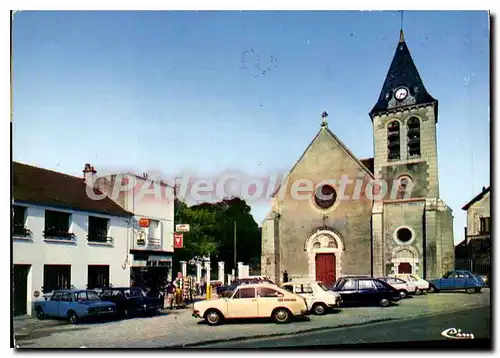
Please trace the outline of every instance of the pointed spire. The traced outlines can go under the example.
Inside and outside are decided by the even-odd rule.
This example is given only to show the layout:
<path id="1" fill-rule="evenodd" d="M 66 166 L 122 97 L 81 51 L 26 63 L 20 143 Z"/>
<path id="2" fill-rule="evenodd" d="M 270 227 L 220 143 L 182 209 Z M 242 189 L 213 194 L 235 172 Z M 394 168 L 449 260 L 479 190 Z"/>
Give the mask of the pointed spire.
<path id="1" fill-rule="evenodd" d="M 374 115 L 409 105 L 417 105 L 429 103 L 437 103 L 437 101 L 427 92 L 410 53 L 406 42 L 405 41 L 403 29 L 401 27 L 399 41 L 397 45 L 396 50 L 384 82 L 377 102 L 369 114 L 372 119 Z M 397 99 L 394 94 L 400 88 L 406 88 L 406 97 Z"/>

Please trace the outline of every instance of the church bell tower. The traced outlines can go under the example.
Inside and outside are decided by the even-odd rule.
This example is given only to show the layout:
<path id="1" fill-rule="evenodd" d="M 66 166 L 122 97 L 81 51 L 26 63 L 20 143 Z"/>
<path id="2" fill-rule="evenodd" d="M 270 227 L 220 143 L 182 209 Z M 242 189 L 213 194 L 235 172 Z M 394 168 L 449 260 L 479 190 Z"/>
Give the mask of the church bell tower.
<path id="1" fill-rule="evenodd" d="M 439 183 L 437 153 L 436 128 L 438 117 L 438 101 L 428 93 L 412 58 L 401 29 L 395 53 L 377 101 L 369 114 L 373 124 L 374 142 L 374 175 L 385 182 L 387 186 L 386 194 L 374 202 L 372 217 L 372 237 L 373 271 L 374 275 L 387 275 L 401 273 L 412 273 L 427 277 L 438 277 L 446 270 L 454 266 L 453 221 L 451 210 L 439 197 Z"/>
<path id="2" fill-rule="evenodd" d="M 374 141 L 374 166 L 375 174 L 386 180 L 389 186 L 396 180 L 403 178 L 410 179 L 412 187 L 411 198 L 439 197 L 438 171 L 437 164 L 436 126 L 438 118 L 438 101 L 428 93 L 418 72 L 404 38 L 402 29 L 395 53 L 378 99 L 370 114 L 373 123 Z"/>

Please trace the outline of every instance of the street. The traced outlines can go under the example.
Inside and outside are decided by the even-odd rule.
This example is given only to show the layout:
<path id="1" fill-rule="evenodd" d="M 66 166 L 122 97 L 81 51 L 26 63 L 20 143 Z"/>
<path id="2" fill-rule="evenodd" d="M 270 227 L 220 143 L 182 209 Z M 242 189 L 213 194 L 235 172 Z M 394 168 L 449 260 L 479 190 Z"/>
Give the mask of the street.
<path id="1" fill-rule="evenodd" d="M 477 294 L 469 294 L 462 292 L 445 292 L 413 297 L 401 301 L 396 305 L 387 308 L 375 307 L 357 307 L 343 308 L 322 316 L 312 316 L 307 320 L 298 321 L 283 325 L 279 325 L 269 322 L 242 321 L 238 322 L 228 322 L 220 326 L 210 327 L 204 321 L 192 318 L 190 309 L 169 311 L 157 316 L 97 323 L 83 323 L 74 325 L 64 322 L 49 320 L 40 321 L 34 318 L 14 319 L 14 326 L 17 345 L 21 348 L 76 348 L 80 347 L 97 348 L 144 348 L 200 346 L 217 342 L 293 334 L 315 330 L 320 334 L 319 330 L 329 330 L 341 326 L 360 325 L 376 321 L 405 319 L 426 316 L 426 321 L 437 322 L 433 317 L 445 313 L 476 309 L 483 315 L 489 315 L 490 301 L 490 290 L 486 289 Z M 388 340 L 397 339 L 396 334 L 407 339 L 409 332 L 403 332 L 398 325 L 387 324 L 387 330 L 392 330 L 392 334 L 387 333 Z M 484 334 L 482 330 L 475 326 L 470 328 L 477 335 Z M 342 332 L 353 329 L 355 327 L 343 327 Z M 354 336 L 348 340 L 356 341 L 360 337 Z M 466 330 L 470 327 L 465 325 L 461 329 Z M 474 320 L 479 320 L 479 316 L 474 316 Z M 371 338 L 365 335 L 365 339 Z"/>
<path id="2" fill-rule="evenodd" d="M 476 339 L 485 338 L 490 338 L 490 307 L 482 307 L 451 313 L 445 313 L 427 317 L 405 319 L 397 322 L 391 321 L 370 324 L 354 327 L 331 329 L 297 335 L 255 340 L 235 342 L 226 342 L 199 346 L 199 348 L 215 348 L 219 349 L 232 348 L 252 349 L 257 348 L 295 347 L 310 346 L 335 345 L 347 345 L 367 343 L 402 342 L 430 340 L 446 340 L 440 333 L 447 328 L 460 328 L 462 332 L 473 333 Z"/>

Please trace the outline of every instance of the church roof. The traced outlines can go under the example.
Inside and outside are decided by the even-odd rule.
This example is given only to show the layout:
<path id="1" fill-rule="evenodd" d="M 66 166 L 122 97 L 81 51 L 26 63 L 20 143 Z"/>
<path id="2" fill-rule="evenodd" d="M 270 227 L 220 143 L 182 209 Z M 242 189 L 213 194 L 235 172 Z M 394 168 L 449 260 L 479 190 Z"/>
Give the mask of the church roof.
<path id="1" fill-rule="evenodd" d="M 360 159 L 361 163 L 362 163 L 369 169 L 371 173 L 374 173 L 374 158 L 368 158 L 364 159 Z"/>
<path id="2" fill-rule="evenodd" d="M 373 166 L 374 160 L 373 158 L 369 158 L 361 160 L 357 158 L 339 138 L 326 126 L 322 125 L 321 129 L 320 129 L 291 169 L 288 174 L 288 177 L 292 173 L 298 164 L 302 159 L 314 142 L 316 140 L 323 130 L 329 134 L 338 142 L 339 146 L 345 150 L 347 154 L 351 156 L 358 164 L 363 170 L 373 178 Z M 281 187 L 281 183 L 273 193 L 270 197 L 274 197 L 279 191 Z"/>
<path id="3" fill-rule="evenodd" d="M 437 100 L 432 97 L 427 91 L 419 74 L 404 38 L 403 30 L 401 30 L 400 37 L 393 59 L 384 82 L 377 102 L 369 114 L 372 119 L 375 115 L 399 110 L 404 107 L 412 107 L 434 103 L 436 106 L 435 110 L 437 123 Z M 409 92 L 407 96 L 404 100 L 395 100 L 395 91 L 401 87 L 405 87 Z"/>
<path id="4" fill-rule="evenodd" d="M 486 193 L 490 192 L 490 186 L 486 187 L 483 187 L 481 192 L 477 195 L 470 201 L 465 205 L 462 208 L 462 210 L 466 210 L 476 202 L 482 199 Z"/>

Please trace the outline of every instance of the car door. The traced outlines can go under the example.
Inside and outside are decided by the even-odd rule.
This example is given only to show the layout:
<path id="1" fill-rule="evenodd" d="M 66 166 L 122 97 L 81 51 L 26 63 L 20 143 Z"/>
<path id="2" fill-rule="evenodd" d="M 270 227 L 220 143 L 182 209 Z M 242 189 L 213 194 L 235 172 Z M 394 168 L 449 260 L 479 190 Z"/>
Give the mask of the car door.
<path id="1" fill-rule="evenodd" d="M 73 304 L 73 294 L 70 292 L 63 292 L 61 299 L 58 305 L 57 313 L 58 317 L 65 317 L 67 316 L 67 312 L 71 307 Z"/>
<path id="2" fill-rule="evenodd" d="M 302 284 L 301 287 L 301 292 L 303 293 L 299 294 L 306 299 L 307 304 L 308 308 L 311 308 L 313 304 L 316 300 L 317 298 L 311 285 L 312 284 Z"/>
<path id="3" fill-rule="evenodd" d="M 365 305 L 369 305 L 374 303 L 378 301 L 380 294 L 372 279 L 360 279 L 358 281 L 359 303 Z"/>
<path id="4" fill-rule="evenodd" d="M 454 280 L 454 289 L 465 289 L 467 285 L 468 277 L 469 275 L 466 273 L 462 271 L 456 271 L 456 276 Z"/>
<path id="5" fill-rule="evenodd" d="M 44 307 L 43 305 L 44 314 L 47 316 L 53 317 L 57 317 L 58 315 L 58 309 L 60 301 L 61 301 L 62 293 L 61 291 L 54 291 L 51 297 L 46 301 Z"/>
<path id="6" fill-rule="evenodd" d="M 439 289 L 444 290 L 453 290 L 455 285 L 455 282 L 454 284 L 456 274 L 454 271 L 450 271 L 443 275 L 443 276 L 439 281 L 440 286 Z"/>
<path id="7" fill-rule="evenodd" d="M 344 304 L 348 305 L 352 305 L 359 304 L 359 300 L 360 298 L 359 294 L 357 290 L 358 286 L 357 281 L 353 279 L 346 279 L 345 281 L 336 288 L 341 295 Z"/>
<path id="8" fill-rule="evenodd" d="M 240 286 L 231 298 L 227 300 L 227 304 L 228 318 L 254 318 L 258 317 L 258 301 L 256 295 L 256 287 L 250 287 Z"/>
<path id="9" fill-rule="evenodd" d="M 271 288 L 265 287 L 257 287 L 257 305 L 258 309 L 257 314 L 258 317 L 271 317 L 272 311 L 277 307 L 279 303 L 279 299 L 284 297 L 283 293 L 277 291 Z"/>

